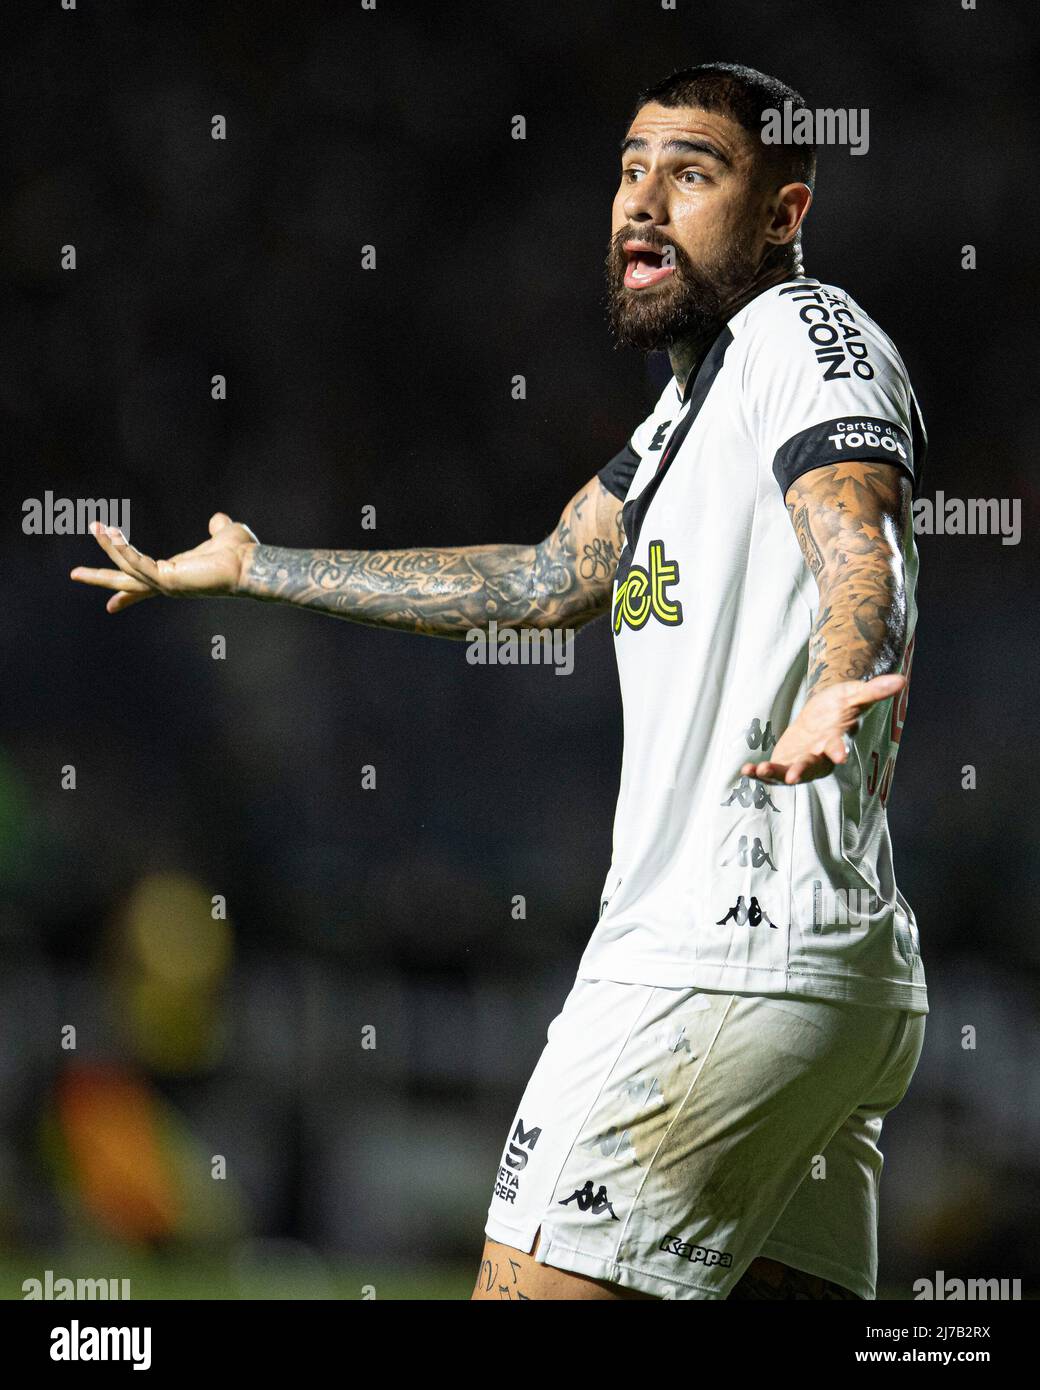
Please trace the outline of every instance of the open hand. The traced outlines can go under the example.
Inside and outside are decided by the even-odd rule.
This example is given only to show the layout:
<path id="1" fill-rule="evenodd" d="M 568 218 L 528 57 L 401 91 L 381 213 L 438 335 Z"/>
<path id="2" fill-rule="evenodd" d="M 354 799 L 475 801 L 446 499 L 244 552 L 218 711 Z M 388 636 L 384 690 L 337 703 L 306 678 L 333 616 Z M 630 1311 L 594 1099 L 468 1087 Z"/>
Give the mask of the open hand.
<path id="1" fill-rule="evenodd" d="M 765 782 L 791 785 L 806 782 L 829 775 L 836 765 L 846 762 L 851 753 L 850 738 L 859 729 L 859 716 L 869 707 L 898 693 L 906 684 L 907 676 L 898 674 L 885 674 L 866 681 L 844 681 L 812 695 L 776 744 L 769 761 L 743 763 L 740 774 Z"/>
<path id="2" fill-rule="evenodd" d="M 155 595 L 180 596 L 229 595 L 238 591 L 246 559 L 257 538 L 246 525 L 233 522 L 227 514 L 217 512 L 209 519 L 210 538 L 193 549 L 166 559 L 154 560 L 131 545 L 119 529 L 94 522 L 89 529 L 117 569 L 76 567 L 69 574 L 74 581 L 116 591 L 106 604 L 107 611 L 114 614 Z"/>

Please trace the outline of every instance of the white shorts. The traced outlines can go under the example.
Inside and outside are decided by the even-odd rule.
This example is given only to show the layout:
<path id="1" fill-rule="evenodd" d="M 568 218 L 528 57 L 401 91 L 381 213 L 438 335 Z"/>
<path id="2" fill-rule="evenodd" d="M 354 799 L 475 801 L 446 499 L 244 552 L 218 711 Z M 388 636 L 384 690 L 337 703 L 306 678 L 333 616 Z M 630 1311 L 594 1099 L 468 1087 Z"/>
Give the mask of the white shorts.
<path id="1" fill-rule="evenodd" d="M 883 1116 L 904 1097 L 924 1043 L 924 1014 L 799 998 L 742 995 L 578 979 L 548 1031 L 548 1041 L 524 1094 L 501 1159 L 485 1231 L 497 1241 L 529 1254 L 540 1231 L 537 1261 L 665 1298 L 724 1300 L 758 1254 L 841 1285 L 865 1300 L 876 1297 L 878 1187 L 883 1161 L 878 1145 Z"/>

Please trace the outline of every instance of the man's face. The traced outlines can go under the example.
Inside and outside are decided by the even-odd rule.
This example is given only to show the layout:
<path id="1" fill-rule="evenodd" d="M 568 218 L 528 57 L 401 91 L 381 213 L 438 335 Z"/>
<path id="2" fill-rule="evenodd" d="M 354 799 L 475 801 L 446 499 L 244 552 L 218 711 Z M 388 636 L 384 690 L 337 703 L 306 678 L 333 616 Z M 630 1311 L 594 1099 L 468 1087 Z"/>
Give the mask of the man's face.
<path id="1" fill-rule="evenodd" d="M 769 221 L 769 202 L 753 137 L 727 115 L 698 108 L 670 108 L 651 103 L 639 109 L 623 142 L 621 182 L 612 209 L 612 237 L 607 259 L 608 303 L 611 323 L 620 344 L 649 350 L 713 330 L 725 316 L 726 306 L 752 283 L 767 247 L 764 233 Z"/>

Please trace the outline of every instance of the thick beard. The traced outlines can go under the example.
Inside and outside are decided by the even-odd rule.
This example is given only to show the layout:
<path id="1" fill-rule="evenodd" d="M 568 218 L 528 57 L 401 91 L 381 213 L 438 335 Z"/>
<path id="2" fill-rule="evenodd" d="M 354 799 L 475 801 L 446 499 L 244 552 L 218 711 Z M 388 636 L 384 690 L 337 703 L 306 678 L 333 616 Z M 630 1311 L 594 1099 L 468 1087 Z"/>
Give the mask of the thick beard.
<path id="1" fill-rule="evenodd" d="M 657 237 L 648 237 L 637 229 L 625 228 L 611 239 L 606 262 L 608 319 L 618 346 L 648 351 L 666 349 L 677 342 L 703 339 L 717 334 L 728 316 L 728 307 L 751 285 L 758 270 L 749 245 L 731 244 L 723 261 L 697 268 L 682 249 Z M 628 260 L 621 246 L 626 240 L 642 240 L 661 250 L 671 244 L 675 261 L 675 271 L 659 285 L 640 290 L 629 290 L 623 282 Z"/>

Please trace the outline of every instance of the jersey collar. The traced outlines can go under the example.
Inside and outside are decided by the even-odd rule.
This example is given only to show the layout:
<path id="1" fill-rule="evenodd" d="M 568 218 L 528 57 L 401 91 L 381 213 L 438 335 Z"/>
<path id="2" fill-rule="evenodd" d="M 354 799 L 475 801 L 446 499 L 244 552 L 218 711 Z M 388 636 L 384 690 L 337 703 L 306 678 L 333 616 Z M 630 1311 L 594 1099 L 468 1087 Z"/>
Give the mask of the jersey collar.
<path id="1" fill-rule="evenodd" d="M 812 279 L 802 273 L 792 273 L 774 284 L 766 287 L 743 304 L 730 317 L 723 326 L 716 338 L 708 345 L 697 364 L 689 374 L 684 390 L 680 391 L 677 380 L 673 373 L 672 384 L 677 401 L 682 407 L 687 404 L 692 395 L 703 364 L 714 354 L 723 335 L 727 334 L 732 338 L 744 324 L 736 322 L 766 295 L 791 282 Z"/>

